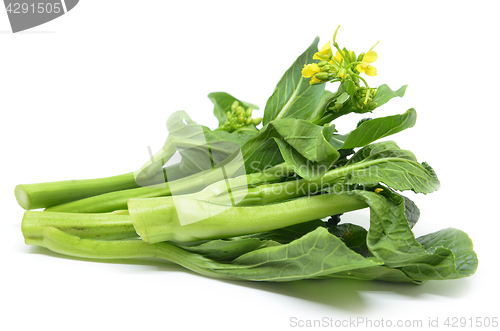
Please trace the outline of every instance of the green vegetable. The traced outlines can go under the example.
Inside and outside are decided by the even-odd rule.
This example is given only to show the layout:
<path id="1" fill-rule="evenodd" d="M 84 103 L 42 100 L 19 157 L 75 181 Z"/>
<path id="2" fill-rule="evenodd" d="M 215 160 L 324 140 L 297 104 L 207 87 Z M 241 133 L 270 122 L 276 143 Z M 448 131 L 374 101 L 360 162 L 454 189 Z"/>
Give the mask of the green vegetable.
<path id="1" fill-rule="evenodd" d="M 14 190 L 19 203 L 24 209 L 47 208 L 43 211 L 26 211 L 22 221 L 22 231 L 27 244 L 42 246 L 64 255 L 103 259 L 155 257 L 176 263 L 200 274 L 216 278 L 276 282 L 306 279 L 346 278 L 420 284 L 428 280 L 454 279 L 471 276 L 476 270 L 478 262 L 470 238 L 461 230 L 449 228 L 416 238 L 412 231 L 421 217 L 419 207 L 399 191 L 428 194 L 438 190 L 441 184 L 433 168 L 426 162 L 419 162 L 411 151 L 402 149 L 393 141 L 379 141 L 416 125 L 416 111 L 412 108 L 401 114 L 361 119 L 353 130 L 340 132 L 334 120 L 345 115 L 372 112 L 394 98 L 404 96 L 406 85 L 394 91 L 384 84 L 377 88 L 371 87 L 362 75 L 373 76 L 378 73 L 373 64 L 378 56 L 372 49 L 357 56 L 354 51 L 340 47 L 336 41 L 337 30 L 332 41 L 318 50 L 318 38 L 303 52 L 285 73 L 266 103 L 263 118 L 255 116 L 258 107 L 223 92 L 209 93 L 219 125 L 214 131 L 195 122 L 183 111 L 176 112 L 167 119 L 168 137 L 164 147 L 136 172 L 104 179 L 20 185 Z M 370 207 L 370 228 L 340 222 L 343 213 Z M 180 163 L 166 167 L 165 163 L 177 152 L 181 157 Z M 338 84 L 336 91 L 324 90 L 327 82 Z"/>

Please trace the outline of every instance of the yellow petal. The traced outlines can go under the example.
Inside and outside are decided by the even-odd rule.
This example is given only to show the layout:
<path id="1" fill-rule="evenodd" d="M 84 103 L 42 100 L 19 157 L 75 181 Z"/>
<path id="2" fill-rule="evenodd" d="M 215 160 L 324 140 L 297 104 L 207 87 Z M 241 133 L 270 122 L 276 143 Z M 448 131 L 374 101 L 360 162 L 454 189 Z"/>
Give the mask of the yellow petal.
<path id="1" fill-rule="evenodd" d="M 339 63 L 341 63 L 343 60 L 342 54 L 338 51 L 337 51 L 335 56 L 335 60 Z"/>
<path id="2" fill-rule="evenodd" d="M 331 58 L 333 54 L 332 53 L 331 47 L 329 42 L 327 42 L 321 49 L 321 50 L 313 55 L 313 59 L 322 60 L 327 60 Z"/>
<path id="3" fill-rule="evenodd" d="M 313 59 L 318 60 L 328 60 L 332 57 L 327 55 L 322 54 L 319 52 L 318 52 L 313 55 Z"/>
<path id="4" fill-rule="evenodd" d="M 322 52 L 326 51 L 331 50 L 330 42 L 328 42 L 322 47 L 321 52 Z"/>
<path id="5" fill-rule="evenodd" d="M 318 79 L 314 76 L 313 76 L 310 81 L 310 84 L 312 84 L 321 82 L 322 81 Z"/>
<path id="6" fill-rule="evenodd" d="M 378 57 L 378 54 L 374 51 L 369 51 L 369 52 L 365 54 L 362 60 L 364 62 L 372 63 L 376 61 Z"/>
<path id="7" fill-rule="evenodd" d="M 376 68 L 372 66 L 368 66 L 366 70 L 365 69 L 365 74 L 369 76 L 376 76 L 377 74 L 377 70 Z"/>
<path id="8" fill-rule="evenodd" d="M 365 68 L 360 64 L 359 63 L 356 67 L 356 68 L 360 73 L 364 73 L 365 72 Z"/>
<path id="9" fill-rule="evenodd" d="M 320 72 L 320 69 L 316 63 L 314 63 L 305 65 L 301 72 L 303 77 L 308 78 L 312 77 L 315 73 Z"/>

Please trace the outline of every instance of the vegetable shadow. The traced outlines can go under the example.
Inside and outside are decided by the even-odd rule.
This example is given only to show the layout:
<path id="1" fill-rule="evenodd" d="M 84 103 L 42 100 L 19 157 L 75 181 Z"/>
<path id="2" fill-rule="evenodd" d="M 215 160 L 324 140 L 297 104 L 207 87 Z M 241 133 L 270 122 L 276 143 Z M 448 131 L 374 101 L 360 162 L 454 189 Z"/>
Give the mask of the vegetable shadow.
<path id="1" fill-rule="evenodd" d="M 203 276 L 170 262 L 152 258 L 132 259 L 94 259 L 74 257 L 59 254 L 39 246 L 32 246 L 28 249 L 30 254 L 37 254 L 77 261 L 110 264 L 141 266 L 140 270 L 134 270 L 135 273 L 152 269 L 161 272 L 181 272 L 203 277 L 212 281 L 224 282 L 230 286 L 237 286 L 249 288 L 294 298 L 334 308 L 343 311 L 355 313 L 365 312 L 371 308 L 373 303 L 364 295 L 378 293 L 382 295 L 416 299 L 427 299 L 429 295 L 439 296 L 451 298 L 459 298 L 467 295 L 470 285 L 467 279 L 462 279 L 442 281 L 428 281 L 421 285 L 406 283 L 394 283 L 378 281 L 368 281 L 345 279 L 302 280 L 289 282 L 259 282 L 217 279 Z"/>
<path id="2" fill-rule="evenodd" d="M 187 272 L 196 275 L 200 275 L 183 267 L 168 261 L 154 258 L 135 258 L 113 259 L 95 259 L 79 257 L 70 256 L 57 253 L 43 247 L 37 246 L 30 246 L 28 253 L 48 256 L 61 259 L 93 263 L 121 265 L 139 266 L 146 270 L 150 269 L 168 272 Z"/>
<path id="3" fill-rule="evenodd" d="M 238 286 L 242 286 L 268 292 L 295 298 L 335 308 L 341 311 L 356 313 L 367 312 L 373 305 L 373 301 L 370 301 L 364 294 L 378 293 L 385 296 L 390 296 L 417 299 L 428 299 L 429 295 L 439 296 L 451 298 L 459 298 L 466 295 L 470 286 L 466 279 L 451 280 L 443 281 L 429 281 L 421 285 L 406 283 L 395 283 L 379 281 L 369 281 L 346 279 L 336 279 L 314 280 L 313 279 L 288 282 L 244 282 L 220 280 Z"/>

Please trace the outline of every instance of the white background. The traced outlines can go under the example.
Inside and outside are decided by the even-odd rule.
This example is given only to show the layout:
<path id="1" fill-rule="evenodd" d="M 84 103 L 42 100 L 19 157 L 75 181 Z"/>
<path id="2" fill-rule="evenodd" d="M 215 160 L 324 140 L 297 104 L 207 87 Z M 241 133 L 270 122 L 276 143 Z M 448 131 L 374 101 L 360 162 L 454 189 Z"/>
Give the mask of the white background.
<path id="1" fill-rule="evenodd" d="M 290 319 L 353 318 L 424 320 L 439 318 L 441 325 L 447 317 L 499 317 L 498 246 L 497 155 L 499 108 L 498 62 L 499 51 L 496 1 L 453 2 L 443 1 L 310 1 L 253 1 L 249 2 L 82 0 L 71 12 L 51 22 L 19 34 L 11 34 L 6 13 L 0 9 L 0 92 L 2 160 L 2 234 L 1 303 L 0 329 L 7 330 L 129 330 L 143 328 L 150 330 L 190 330 L 216 327 L 221 330 L 292 330 Z M 342 24 L 337 40 L 342 45 L 357 52 L 366 51 L 378 40 L 377 77 L 368 80 L 374 87 L 387 82 L 393 89 L 409 83 L 405 98 L 394 100 L 374 112 L 373 117 L 401 113 L 414 106 L 418 113 L 417 126 L 393 137 L 402 148 L 412 150 L 421 161 L 428 161 L 437 171 L 443 187 L 432 195 L 412 196 L 423 212 L 415 231 L 417 236 L 448 227 L 460 228 L 471 236 L 480 261 L 477 273 L 468 279 L 449 281 L 430 281 L 421 286 L 341 280 L 280 283 L 229 282 L 206 278 L 161 261 L 94 261 L 60 256 L 41 248 L 25 246 L 20 228 L 23 211 L 16 203 L 13 192 L 16 184 L 110 176 L 137 170 L 148 157 L 147 145 L 159 150 L 166 137 L 165 121 L 172 112 L 185 109 L 193 119 L 214 129 L 217 125 L 207 93 L 220 90 L 263 107 L 281 76 L 300 53 L 319 35 L 322 44 L 330 39 L 338 24 Z M 350 115 L 336 124 L 340 132 L 351 130 L 362 115 Z M 364 211 L 345 216 L 343 220 L 368 225 L 368 213 Z"/>

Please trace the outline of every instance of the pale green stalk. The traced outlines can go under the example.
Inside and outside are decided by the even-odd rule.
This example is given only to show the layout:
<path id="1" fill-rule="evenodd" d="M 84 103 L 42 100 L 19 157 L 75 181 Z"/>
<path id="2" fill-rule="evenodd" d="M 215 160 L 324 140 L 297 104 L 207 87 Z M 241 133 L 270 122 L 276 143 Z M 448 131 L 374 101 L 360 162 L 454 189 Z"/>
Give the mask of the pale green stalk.
<path id="1" fill-rule="evenodd" d="M 211 277 L 229 279 L 235 279 L 234 277 L 222 275 L 211 270 L 221 268 L 221 264 L 210 260 L 200 255 L 194 254 L 168 243 L 149 244 L 141 240 L 112 240 L 112 241 L 88 239 L 83 239 L 77 236 L 68 234 L 54 227 L 46 227 L 42 233 L 42 239 L 36 244 L 47 248 L 52 251 L 66 255 L 84 258 L 101 259 L 115 259 L 148 258 L 155 257 L 175 263 L 200 274 Z"/>
<path id="2" fill-rule="evenodd" d="M 168 197 L 145 199 L 131 199 L 128 203 L 130 215 L 136 231 L 145 242 L 154 243 L 165 241 L 190 242 L 201 240 L 232 237 L 241 235 L 268 231 L 308 221 L 367 207 L 365 202 L 352 195 L 344 193 L 345 194 L 328 194 L 295 199 L 275 204 L 237 207 L 215 204 L 186 197 Z"/>

